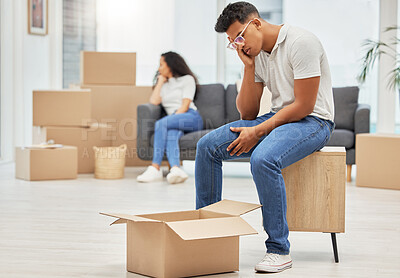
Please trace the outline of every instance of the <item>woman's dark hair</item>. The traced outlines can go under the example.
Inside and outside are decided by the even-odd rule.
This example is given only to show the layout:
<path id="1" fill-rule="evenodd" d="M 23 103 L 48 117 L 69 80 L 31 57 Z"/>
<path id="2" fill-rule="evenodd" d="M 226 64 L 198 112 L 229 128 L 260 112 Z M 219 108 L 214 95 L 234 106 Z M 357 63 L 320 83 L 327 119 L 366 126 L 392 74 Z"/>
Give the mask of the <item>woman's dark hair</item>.
<path id="1" fill-rule="evenodd" d="M 187 75 L 191 75 L 194 79 L 196 84 L 196 92 L 194 98 L 195 99 L 196 98 L 197 90 L 198 80 L 194 73 L 191 70 L 185 61 L 182 56 L 175 52 L 170 51 L 165 53 L 164 53 L 160 56 L 164 58 L 164 60 L 171 71 L 173 77 L 179 77 Z M 158 70 L 157 72 L 154 79 L 154 84 L 156 84 L 158 75 Z"/>
<path id="2" fill-rule="evenodd" d="M 236 21 L 239 21 L 242 25 L 247 21 L 250 15 L 254 15 L 260 17 L 259 13 L 256 7 L 250 3 L 242 1 L 243 2 L 237 2 L 228 4 L 224 9 L 218 18 L 214 28 L 216 32 L 222 33 L 226 32 L 229 27 Z"/>
<path id="3" fill-rule="evenodd" d="M 174 77 L 182 77 L 180 76 L 190 75 L 194 78 L 196 85 L 198 84 L 198 80 L 194 73 L 191 70 L 185 61 L 182 56 L 175 52 L 170 51 L 162 54 L 161 57 L 163 57 L 173 76 Z M 157 72 L 154 80 L 155 82 L 157 81 L 157 77 L 159 73 Z"/>

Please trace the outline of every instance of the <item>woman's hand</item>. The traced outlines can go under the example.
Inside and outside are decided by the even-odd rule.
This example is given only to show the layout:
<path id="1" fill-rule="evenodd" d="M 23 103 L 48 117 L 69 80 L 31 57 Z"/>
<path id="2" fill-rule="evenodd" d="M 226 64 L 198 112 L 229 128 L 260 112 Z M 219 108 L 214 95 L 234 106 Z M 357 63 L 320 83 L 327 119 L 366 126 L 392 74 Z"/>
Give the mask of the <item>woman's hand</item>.
<path id="1" fill-rule="evenodd" d="M 256 145 L 260 138 L 257 134 L 256 127 L 257 126 L 253 126 L 251 127 L 231 127 L 230 130 L 234 132 L 240 132 L 240 133 L 239 137 L 234 140 L 227 148 L 227 151 L 231 153 L 229 154 L 232 156 L 236 154 L 238 156 L 242 154 L 242 153 L 246 153 L 248 152 Z"/>
<path id="2" fill-rule="evenodd" d="M 185 113 L 189 110 L 190 104 L 192 101 L 192 100 L 188 98 L 184 98 L 182 99 L 182 103 L 181 107 L 176 110 L 175 114 L 178 114 Z"/>
<path id="3" fill-rule="evenodd" d="M 161 84 L 160 85 L 164 84 L 167 80 L 167 78 L 160 74 L 159 74 L 157 78 L 157 84 Z"/>
<path id="4" fill-rule="evenodd" d="M 180 114 L 185 113 L 188 111 L 182 108 L 180 108 L 176 110 L 175 113 L 176 114 Z"/>

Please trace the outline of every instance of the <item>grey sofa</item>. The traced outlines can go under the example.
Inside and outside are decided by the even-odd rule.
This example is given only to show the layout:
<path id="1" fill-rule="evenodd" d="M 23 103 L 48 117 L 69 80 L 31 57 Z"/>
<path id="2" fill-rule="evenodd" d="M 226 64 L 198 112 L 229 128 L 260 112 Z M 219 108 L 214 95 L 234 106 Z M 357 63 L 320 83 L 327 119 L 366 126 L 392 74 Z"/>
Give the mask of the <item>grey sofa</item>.
<path id="1" fill-rule="evenodd" d="M 353 164 L 355 164 L 355 147 L 356 149 L 355 141 L 356 135 L 360 133 L 370 133 L 370 106 L 366 104 L 358 104 L 359 88 L 357 87 L 342 87 L 340 88 L 333 88 L 333 92 L 335 108 L 335 117 L 334 121 L 336 126 L 331 138 L 327 144 L 329 146 L 344 146 L 346 149 L 347 180 L 351 181 L 351 169 Z"/>
<path id="2" fill-rule="evenodd" d="M 196 96 L 194 102 L 203 119 L 203 130 L 185 134 L 181 138 L 179 143 L 180 149 L 180 156 L 181 160 L 194 160 L 196 152 L 196 145 L 198 141 L 202 136 L 216 128 L 220 127 L 226 123 L 240 119 L 240 115 L 236 108 L 236 101 L 237 91 L 235 85 L 230 85 L 225 89 L 222 84 L 211 84 L 207 85 L 198 85 Z M 155 122 L 166 114 L 161 105 L 158 106 L 148 103 L 137 106 L 137 147 L 138 157 L 143 160 L 152 160 L 154 131 Z"/>
<path id="3" fill-rule="evenodd" d="M 202 136 L 226 123 L 240 119 L 240 115 L 236 108 L 236 101 L 237 91 L 235 85 L 228 85 L 226 89 L 220 84 L 211 84 L 209 85 L 199 85 L 195 102 L 199 112 L 203 118 L 204 126 L 204 130 L 188 133 L 181 137 L 180 142 L 180 154 L 181 160 L 195 160 L 196 146 L 197 142 Z M 330 140 L 327 145 L 332 146 L 345 146 L 346 150 L 346 163 L 348 166 L 348 179 L 351 175 L 351 165 L 355 163 L 355 136 L 359 133 L 368 133 L 370 124 L 370 105 L 358 104 L 358 95 L 359 91 L 358 87 L 333 88 L 335 108 L 335 121 L 336 127 Z M 148 103 L 139 105 L 137 109 L 137 149 L 139 158 L 143 160 L 151 160 L 153 151 L 154 126 L 156 121 L 166 114 L 161 105 L 157 106 Z"/>

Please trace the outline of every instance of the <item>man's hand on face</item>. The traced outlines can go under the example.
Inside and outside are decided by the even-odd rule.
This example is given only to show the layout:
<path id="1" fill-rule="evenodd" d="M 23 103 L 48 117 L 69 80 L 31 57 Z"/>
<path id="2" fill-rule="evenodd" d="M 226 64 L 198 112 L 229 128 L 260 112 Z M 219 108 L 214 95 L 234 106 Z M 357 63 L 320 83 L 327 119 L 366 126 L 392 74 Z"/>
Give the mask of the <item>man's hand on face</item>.
<path id="1" fill-rule="evenodd" d="M 246 153 L 250 151 L 257 143 L 259 141 L 260 137 L 257 136 L 256 130 L 256 126 L 252 126 L 254 127 L 231 127 L 230 130 L 234 132 L 240 132 L 240 133 L 239 137 L 232 142 L 227 148 L 227 151 L 231 153 L 229 154 L 232 156 L 236 154 L 238 156 L 242 154 L 242 153 Z"/>
<path id="2" fill-rule="evenodd" d="M 246 54 L 245 53 L 243 49 L 243 46 L 239 45 L 238 46 L 236 50 L 240 59 L 241 59 L 245 66 L 246 67 L 250 66 L 254 66 L 255 57 L 249 56 Z"/>

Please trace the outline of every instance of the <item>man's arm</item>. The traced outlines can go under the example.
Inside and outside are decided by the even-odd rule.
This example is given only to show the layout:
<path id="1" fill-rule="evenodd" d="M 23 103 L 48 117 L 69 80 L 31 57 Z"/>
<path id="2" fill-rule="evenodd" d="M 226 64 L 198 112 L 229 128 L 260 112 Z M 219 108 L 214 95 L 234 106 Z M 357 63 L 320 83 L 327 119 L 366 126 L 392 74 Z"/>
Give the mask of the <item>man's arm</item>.
<path id="1" fill-rule="evenodd" d="M 272 117 L 268 120 L 256 126 L 256 133 L 258 137 L 260 137 L 271 132 L 275 128 L 281 125 L 292 122 L 298 121 L 302 119 L 312 113 L 315 105 L 319 87 L 320 79 L 319 75 L 315 77 L 303 79 L 296 79 L 294 82 L 294 93 L 295 99 L 293 103 L 287 106 L 279 111 Z"/>
<path id="2" fill-rule="evenodd" d="M 236 105 L 239 112 L 243 120 L 252 120 L 256 118 L 259 112 L 260 106 L 260 101 L 262 96 L 263 90 L 263 82 L 255 82 L 255 69 L 254 65 L 249 65 L 245 66 L 243 79 L 240 91 L 237 97 L 236 101 Z"/>
<path id="3" fill-rule="evenodd" d="M 255 82 L 255 57 L 252 57 L 245 54 L 240 45 L 236 50 L 239 57 L 244 65 L 244 73 L 241 88 L 236 100 L 236 105 L 238 110 L 241 115 L 241 119 L 246 120 L 252 120 L 256 118 L 259 112 L 260 104 L 261 97 L 263 92 L 263 82 Z M 230 39 L 231 43 L 233 41 Z"/>
<path id="4" fill-rule="evenodd" d="M 320 76 L 302 79 L 294 80 L 294 89 L 295 101 L 279 111 L 272 117 L 268 120 L 256 126 L 250 127 L 244 127 L 230 128 L 234 132 L 240 132 L 239 137 L 230 144 L 227 149 L 231 156 L 235 155 L 240 156 L 243 152 L 247 153 L 258 141 L 262 136 L 267 134 L 277 127 L 284 124 L 301 120 L 312 112 L 314 108 L 319 88 Z"/>

